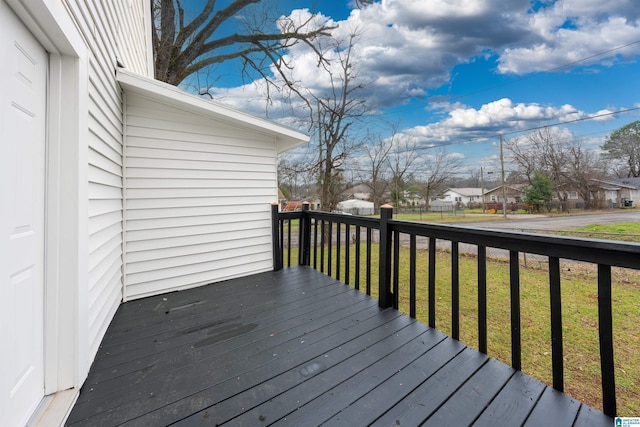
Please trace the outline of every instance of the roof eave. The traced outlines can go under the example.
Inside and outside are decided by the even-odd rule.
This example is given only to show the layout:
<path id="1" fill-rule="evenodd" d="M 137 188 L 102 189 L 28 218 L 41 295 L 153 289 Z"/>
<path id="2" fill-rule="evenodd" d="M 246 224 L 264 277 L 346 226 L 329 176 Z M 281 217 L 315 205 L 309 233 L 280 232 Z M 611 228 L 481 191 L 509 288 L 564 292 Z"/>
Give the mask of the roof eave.
<path id="1" fill-rule="evenodd" d="M 150 79 L 124 69 L 116 69 L 116 79 L 122 88 L 126 92 L 139 94 L 151 99 L 174 105 L 183 110 L 210 117 L 236 125 L 248 127 L 256 131 L 272 136 L 276 142 L 276 150 L 278 154 L 309 142 L 309 136 L 295 130 L 268 120 L 234 109 L 228 106 L 198 97 L 173 86 L 158 80 Z"/>

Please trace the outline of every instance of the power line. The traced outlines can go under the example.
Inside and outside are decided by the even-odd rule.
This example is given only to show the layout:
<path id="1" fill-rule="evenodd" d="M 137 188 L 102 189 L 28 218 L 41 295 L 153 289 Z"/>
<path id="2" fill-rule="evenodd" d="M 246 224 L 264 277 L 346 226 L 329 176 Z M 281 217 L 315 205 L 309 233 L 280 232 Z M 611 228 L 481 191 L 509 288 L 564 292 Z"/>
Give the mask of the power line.
<path id="1" fill-rule="evenodd" d="M 633 108 L 623 109 L 618 111 L 599 114 L 567 121 L 548 124 L 502 133 L 503 136 L 529 132 L 550 127 L 554 127 L 586 121 L 608 116 L 627 113 L 633 111 L 640 110 L 640 107 L 635 107 Z M 485 136 L 467 140 L 450 142 L 424 147 L 417 147 L 410 149 L 413 150 L 423 150 L 443 147 L 456 145 L 476 143 L 479 142 L 486 142 L 489 138 Z M 397 151 L 400 153 L 410 150 L 404 150 L 405 151 Z"/>
<path id="2" fill-rule="evenodd" d="M 526 132 L 537 130 L 549 127 L 553 127 L 568 124 L 591 120 L 598 118 L 605 117 L 617 114 L 626 113 L 631 111 L 640 110 L 640 107 L 635 107 L 612 112 L 604 113 L 592 116 L 585 117 L 577 119 L 561 122 L 530 128 L 520 131 L 513 131 L 501 134 L 503 135 L 507 135 Z"/>

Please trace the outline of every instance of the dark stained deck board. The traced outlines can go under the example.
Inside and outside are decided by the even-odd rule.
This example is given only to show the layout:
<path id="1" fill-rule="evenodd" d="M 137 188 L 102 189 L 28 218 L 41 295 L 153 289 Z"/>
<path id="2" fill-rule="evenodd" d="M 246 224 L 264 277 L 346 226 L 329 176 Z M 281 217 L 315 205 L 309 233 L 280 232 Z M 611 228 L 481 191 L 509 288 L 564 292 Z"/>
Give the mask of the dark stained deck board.
<path id="1" fill-rule="evenodd" d="M 575 422 L 581 403 L 578 401 L 564 394 L 551 388 L 546 388 L 532 412 L 527 419 L 524 425 L 533 427 L 543 425 L 542 423 L 548 423 L 551 419 L 558 425 L 569 425 Z"/>
<path id="2" fill-rule="evenodd" d="M 386 316 L 381 316 L 376 306 L 371 304 L 364 310 L 354 312 L 363 301 L 359 301 L 348 308 L 340 311 L 341 318 L 332 319 L 329 315 L 310 324 L 308 328 L 317 328 L 307 333 L 292 334 L 287 342 L 258 351 L 251 351 L 251 343 L 248 344 L 250 356 L 238 357 L 235 353 L 224 350 L 220 357 L 216 354 L 166 371 L 146 380 L 143 385 L 134 387 L 137 391 L 142 390 L 142 394 L 135 393 L 131 394 L 123 393 L 123 387 L 127 385 L 121 381 L 105 383 L 104 393 L 108 399 L 100 393 L 99 385 L 93 385 L 91 398 L 93 405 L 98 405 L 98 410 L 115 409 L 107 416 L 117 422 L 128 414 L 142 415 L 147 412 L 190 396 L 214 386 L 222 387 L 224 393 L 231 397 L 242 383 L 249 388 L 255 385 L 260 379 L 264 381 L 281 371 L 287 371 L 298 358 L 306 358 L 305 352 L 310 353 L 315 357 L 317 352 L 321 353 L 378 326 L 396 318 L 400 321 L 409 321 L 391 310 Z M 270 337 L 269 331 L 264 331 L 265 338 Z M 236 381 L 239 376 L 243 381 Z M 147 400 L 146 396 L 154 396 Z"/>
<path id="3" fill-rule="evenodd" d="M 349 298 L 339 298 L 346 292 L 354 292 L 345 286 L 307 291 L 304 300 L 284 301 L 278 310 L 271 309 L 268 313 L 255 312 L 250 308 L 230 316 L 216 317 L 211 311 L 207 317 L 198 319 L 178 327 L 177 321 L 175 330 L 149 336 L 119 347 L 115 350 L 107 345 L 102 345 L 102 352 L 109 354 L 96 361 L 93 366 L 94 374 L 91 379 L 97 383 L 126 372 L 133 367 L 129 361 L 136 360 L 138 365 L 143 364 L 157 370 L 165 363 L 177 364 L 181 362 L 166 353 L 172 351 L 177 353 L 177 358 L 187 358 L 198 357 L 204 353 L 209 355 L 215 349 L 211 347 L 213 341 L 219 341 L 227 351 L 233 351 L 235 342 L 224 340 L 242 331 L 243 324 L 253 324 L 257 316 L 260 320 L 260 325 L 251 331 L 245 331 L 244 339 L 236 344 L 240 346 L 246 345 L 245 341 L 260 340 L 269 341 L 272 345 L 285 336 L 282 332 L 295 333 L 297 329 L 303 332 L 307 330 L 309 322 L 315 317 L 321 317 L 324 322 L 330 320 L 328 316 L 342 310 L 349 312 L 351 308 L 357 308 Z M 210 346 L 201 345 L 194 347 L 194 343 L 202 342 L 209 339 Z M 360 300 L 360 304 L 375 306 L 373 302 Z M 267 328 L 269 333 L 266 338 L 264 333 Z"/>
<path id="4" fill-rule="evenodd" d="M 365 345 L 401 329 L 408 324 L 408 319 L 403 316 L 391 318 L 391 312 L 384 324 L 376 324 L 379 317 L 374 318 L 347 329 L 308 346 L 297 352 L 284 352 L 284 358 L 277 353 L 270 362 L 262 364 L 253 369 L 243 371 L 238 378 L 234 375 L 206 388 L 202 388 L 187 399 L 179 398 L 173 403 L 152 412 L 142 417 L 133 424 L 142 426 L 153 425 L 157 422 L 171 422 L 179 420 L 184 416 L 184 412 L 193 413 L 224 402 L 225 404 L 215 408 L 215 413 L 229 414 L 225 411 L 230 405 L 232 410 L 248 410 L 245 397 L 254 402 L 257 395 L 260 402 L 268 400 L 273 394 L 283 390 L 279 385 L 302 377 L 301 368 L 316 360 L 326 364 L 330 363 L 333 357 L 342 357 L 353 349 L 342 349 L 343 344 L 360 337 L 363 333 L 368 335 L 357 344 Z M 227 416 L 229 420 L 238 413 L 233 413 Z M 306 336 L 305 341 L 310 338 Z"/>
<path id="5" fill-rule="evenodd" d="M 505 386 L 496 396 L 486 409 L 475 422 L 473 426 L 486 427 L 495 427 L 498 419 L 504 425 L 522 425 L 539 399 L 546 386 L 541 382 L 520 372 L 516 372 Z"/>
<path id="6" fill-rule="evenodd" d="M 268 272 L 180 292 L 171 293 L 122 304 L 108 330 L 67 425 L 111 426 L 200 425 L 321 425 L 451 425 L 497 425 L 612 426 L 612 419 L 589 407 L 394 310 L 380 310 L 375 300 L 310 268 L 294 267 L 277 272 Z"/>

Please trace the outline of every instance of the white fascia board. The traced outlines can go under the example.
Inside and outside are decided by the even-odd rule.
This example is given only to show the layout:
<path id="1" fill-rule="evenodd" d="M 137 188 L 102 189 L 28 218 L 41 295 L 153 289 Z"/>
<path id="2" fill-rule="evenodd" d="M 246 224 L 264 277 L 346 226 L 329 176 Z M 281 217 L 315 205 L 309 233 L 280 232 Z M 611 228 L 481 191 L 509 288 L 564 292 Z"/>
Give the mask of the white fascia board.
<path id="1" fill-rule="evenodd" d="M 236 126 L 247 127 L 264 134 L 271 135 L 276 142 L 276 149 L 278 154 L 295 147 L 309 142 L 309 136 L 295 130 L 268 120 L 248 114 L 221 104 L 192 95 L 176 87 L 160 81 L 144 77 L 124 69 L 117 69 L 116 78 L 125 92 L 139 94 L 166 104 L 173 105 L 180 109 L 227 122 Z"/>

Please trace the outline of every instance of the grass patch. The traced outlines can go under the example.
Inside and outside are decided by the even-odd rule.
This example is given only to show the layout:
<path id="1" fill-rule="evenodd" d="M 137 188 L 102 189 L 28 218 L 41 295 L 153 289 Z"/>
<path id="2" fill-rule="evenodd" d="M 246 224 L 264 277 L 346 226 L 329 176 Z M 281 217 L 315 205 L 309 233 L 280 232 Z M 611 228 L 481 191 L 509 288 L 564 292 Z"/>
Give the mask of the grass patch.
<path id="1" fill-rule="evenodd" d="M 593 239 L 615 240 L 631 242 L 640 242 L 640 223 L 635 222 L 633 223 L 597 224 L 593 224 L 569 230 L 561 231 L 549 231 L 548 234 L 553 234 Z"/>
<path id="2" fill-rule="evenodd" d="M 565 392 L 594 407 L 602 409 L 602 403 L 598 344 L 597 279 L 596 265 L 564 261 L 561 265 L 564 350 Z M 613 298 L 614 348 L 618 413 L 627 416 L 640 413 L 640 359 L 637 354 L 640 338 L 637 326 L 640 322 L 640 271 L 613 268 Z M 524 372 L 551 385 L 551 351 L 548 271 L 539 262 L 529 266 L 520 265 L 521 297 L 522 363 Z M 510 315 L 509 302 L 509 263 L 499 259 L 487 259 L 488 329 L 488 354 L 510 365 L 511 359 Z M 474 349 L 478 347 L 477 316 L 477 258 L 472 255 L 460 255 L 460 340 Z M 436 328 L 448 335 L 451 331 L 451 256 L 447 251 L 438 251 L 436 258 Z M 428 251 L 417 250 L 417 318 L 425 324 L 428 320 Z M 399 276 L 400 288 L 399 303 L 401 312 L 409 313 L 409 250 L 401 247 Z M 371 256 L 372 260 L 371 295 L 377 299 L 378 270 L 378 247 L 373 243 Z M 365 246 L 361 244 L 360 289 L 365 291 Z M 351 244 L 349 254 L 350 263 L 349 280 L 354 287 L 355 245 Z M 346 251 L 343 245 L 340 257 L 340 281 L 346 280 Z M 332 276 L 336 277 L 336 248 L 332 252 Z M 297 262 L 297 250 L 292 249 L 292 265 Z M 328 253 L 325 247 L 325 274 L 328 270 Z"/>

